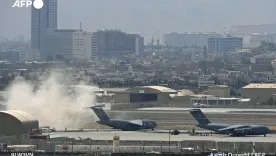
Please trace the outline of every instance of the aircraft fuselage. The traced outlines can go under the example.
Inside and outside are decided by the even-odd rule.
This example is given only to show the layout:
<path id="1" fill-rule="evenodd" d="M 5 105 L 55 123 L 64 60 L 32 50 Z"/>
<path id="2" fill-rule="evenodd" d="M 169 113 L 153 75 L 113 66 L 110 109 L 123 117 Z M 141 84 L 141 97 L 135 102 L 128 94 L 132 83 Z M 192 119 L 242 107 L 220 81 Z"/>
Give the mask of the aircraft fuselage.
<path id="1" fill-rule="evenodd" d="M 126 131 L 135 131 L 145 129 L 154 129 L 157 125 L 154 121 L 148 120 L 142 120 L 142 125 L 131 124 L 128 120 L 122 120 L 110 119 L 112 120 L 100 121 L 96 121 L 100 124 L 105 125 L 111 127 L 115 129 L 120 129 Z"/>
<path id="2" fill-rule="evenodd" d="M 247 127 L 243 128 L 237 128 L 235 129 L 222 132 L 219 131 L 219 129 L 227 128 L 228 127 L 232 125 L 223 124 L 211 123 L 208 124 L 200 124 L 196 125 L 196 126 L 201 128 L 210 130 L 220 134 L 228 134 L 232 136 L 237 136 L 254 135 L 265 135 L 269 133 L 270 133 L 270 131 L 266 126 L 260 125 L 247 125 Z"/>

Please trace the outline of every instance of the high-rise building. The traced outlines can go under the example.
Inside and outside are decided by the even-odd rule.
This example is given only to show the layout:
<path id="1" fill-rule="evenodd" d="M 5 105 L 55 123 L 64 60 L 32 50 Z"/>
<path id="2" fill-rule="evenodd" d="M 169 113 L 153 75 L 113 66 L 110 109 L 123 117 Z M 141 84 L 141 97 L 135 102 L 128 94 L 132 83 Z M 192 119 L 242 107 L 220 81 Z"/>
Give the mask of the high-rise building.
<path id="1" fill-rule="evenodd" d="M 238 49 L 242 49 L 243 47 L 243 38 L 233 37 L 224 37 L 220 38 L 209 38 L 208 41 L 208 52 L 212 52 L 210 53 L 217 52 L 232 52 L 237 50 Z"/>
<path id="2" fill-rule="evenodd" d="M 31 47 L 36 55 L 37 59 L 39 59 L 46 60 L 48 56 L 47 51 L 46 38 L 47 30 L 50 29 L 54 30 L 57 29 L 57 0 L 43 0 L 44 4 L 42 8 L 41 9 L 37 9 L 32 6 L 31 15 Z"/>
<path id="3" fill-rule="evenodd" d="M 98 55 L 101 56 L 117 56 L 125 54 L 139 54 L 143 52 L 144 48 L 144 38 L 137 34 L 128 34 L 119 30 L 100 30 L 96 32 L 93 34 L 97 37 L 98 49 Z"/>
<path id="4" fill-rule="evenodd" d="M 50 60 L 59 59 L 63 58 L 67 60 L 91 60 L 96 61 L 97 53 L 97 39 L 93 34 L 93 33 L 86 32 L 82 30 L 72 29 L 58 29 L 54 30 L 48 30 L 47 35 L 47 39 L 46 41 L 49 58 L 46 59 Z"/>

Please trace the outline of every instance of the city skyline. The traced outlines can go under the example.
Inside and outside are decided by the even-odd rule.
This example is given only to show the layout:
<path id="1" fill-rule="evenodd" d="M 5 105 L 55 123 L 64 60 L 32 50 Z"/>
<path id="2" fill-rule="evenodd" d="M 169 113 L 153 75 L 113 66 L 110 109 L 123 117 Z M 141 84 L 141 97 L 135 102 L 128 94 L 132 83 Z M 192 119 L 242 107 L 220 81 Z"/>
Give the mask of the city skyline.
<path id="1" fill-rule="evenodd" d="M 215 1 L 209 2 L 204 0 L 192 1 L 176 0 L 170 3 L 164 0 L 160 0 L 155 4 L 155 0 L 149 1 L 133 1 L 119 0 L 115 2 L 103 0 L 103 1 L 82 0 L 82 3 L 77 3 L 80 1 L 68 0 L 59 0 L 58 24 L 58 28 L 64 29 L 69 28 L 79 28 L 79 22 L 83 22 L 83 29 L 92 32 L 96 31 L 103 28 L 118 28 L 129 33 L 136 33 L 140 34 L 146 38 L 145 41 L 148 42 L 152 36 L 161 39 L 162 34 L 175 31 L 180 33 L 185 32 L 207 32 L 212 31 L 222 33 L 224 27 L 233 25 L 252 24 L 269 24 L 275 22 L 272 16 L 276 13 L 275 8 L 276 2 L 272 0 L 262 1 L 255 0 L 233 1 Z M 9 37 L 10 39 L 22 34 L 28 39 L 30 38 L 30 9 L 26 8 L 11 8 L 13 0 L 2 0 L 0 7 L 2 15 L 0 17 L 3 29 L 0 32 L 0 36 Z M 8 13 L 10 18 L 19 20 L 12 20 L 3 17 Z M 128 7 L 120 9 L 123 5 Z M 260 6 L 267 9 L 259 9 Z"/>

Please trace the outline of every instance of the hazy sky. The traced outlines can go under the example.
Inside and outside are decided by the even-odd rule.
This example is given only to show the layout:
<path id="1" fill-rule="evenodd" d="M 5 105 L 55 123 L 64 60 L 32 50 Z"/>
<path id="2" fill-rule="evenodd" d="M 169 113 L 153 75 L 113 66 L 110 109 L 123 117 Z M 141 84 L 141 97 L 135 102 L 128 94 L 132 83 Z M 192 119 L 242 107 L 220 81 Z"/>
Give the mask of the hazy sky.
<path id="1" fill-rule="evenodd" d="M 261 24 L 272 23 L 276 21 L 275 17 L 276 13 L 276 0 L 58 0 L 58 28 L 79 28 L 79 22 L 83 22 L 83 29 L 92 32 L 102 28 L 119 28 L 124 31 L 131 33 L 140 33 L 148 39 L 152 36 L 159 37 L 164 33 L 173 32 L 189 32 L 187 31 L 202 32 L 211 31 L 222 32 L 224 27 L 239 24 Z M 0 0 L 0 36 L 15 38 L 18 34 L 22 34 L 29 38 L 30 36 L 30 8 L 11 8 L 15 0 Z"/>

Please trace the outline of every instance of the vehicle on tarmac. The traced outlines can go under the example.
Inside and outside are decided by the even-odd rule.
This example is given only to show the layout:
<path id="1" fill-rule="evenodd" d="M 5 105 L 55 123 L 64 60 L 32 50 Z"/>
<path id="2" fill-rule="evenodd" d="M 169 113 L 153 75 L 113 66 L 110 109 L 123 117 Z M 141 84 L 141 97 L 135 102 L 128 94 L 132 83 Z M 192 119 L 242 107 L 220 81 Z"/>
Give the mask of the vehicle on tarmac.
<path id="1" fill-rule="evenodd" d="M 207 108 L 211 107 L 211 105 L 205 104 L 195 103 L 191 106 L 194 108 Z"/>
<path id="2" fill-rule="evenodd" d="M 180 133 L 180 131 L 178 130 L 173 130 L 171 133 L 171 135 L 179 135 Z"/>

